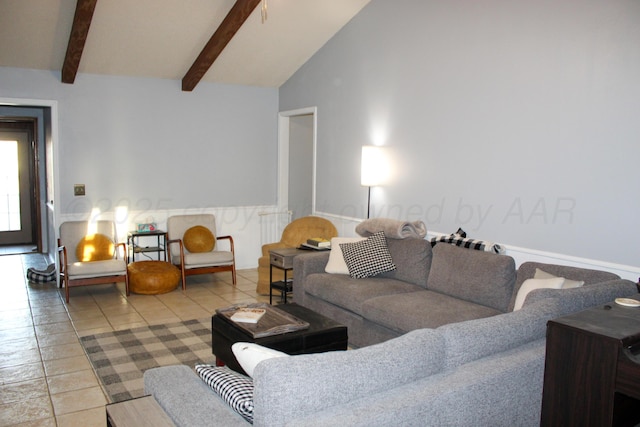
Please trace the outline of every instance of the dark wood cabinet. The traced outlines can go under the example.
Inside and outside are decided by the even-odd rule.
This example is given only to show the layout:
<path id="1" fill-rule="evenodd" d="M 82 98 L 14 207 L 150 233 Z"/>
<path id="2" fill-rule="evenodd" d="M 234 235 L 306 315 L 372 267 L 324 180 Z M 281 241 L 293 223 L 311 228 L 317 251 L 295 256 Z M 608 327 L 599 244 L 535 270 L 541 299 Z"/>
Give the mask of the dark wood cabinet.
<path id="1" fill-rule="evenodd" d="M 607 304 L 548 322 L 544 382 L 541 421 L 541 426 L 634 426 L 640 423 L 640 308 L 625 307 L 612 302 Z M 640 295 L 633 298 L 640 300 Z"/>

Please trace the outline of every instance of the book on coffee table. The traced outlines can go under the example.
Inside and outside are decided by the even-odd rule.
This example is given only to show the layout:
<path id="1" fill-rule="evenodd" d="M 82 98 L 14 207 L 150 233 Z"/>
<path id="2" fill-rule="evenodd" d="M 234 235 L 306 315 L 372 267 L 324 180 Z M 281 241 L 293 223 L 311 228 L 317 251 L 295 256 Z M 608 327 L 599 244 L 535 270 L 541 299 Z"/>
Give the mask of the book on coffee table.
<path id="1" fill-rule="evenodd" d="M 262 308 L 251 308 L 246 307 L 237 309 L 230 319 L 236 322 L 251 323 L 256 323 L 266 314 L 266 309 Z"/>
<path id="2" fill-rule="evenodd" d="M 257 303 L 240 306 L 237 305 L 225 308 L 217 309 L 216 313 L 231 322 L 236 326 L 249 334 L 254 338 L 258 338 L 282 334 L 290 332 L 308 329 L 310 325 L 309 323 L 266 303 Z M 262 309 L 266 311 L 256 323 L 236 322 L 232 318 L 237 312 L 244 309 Z"/>

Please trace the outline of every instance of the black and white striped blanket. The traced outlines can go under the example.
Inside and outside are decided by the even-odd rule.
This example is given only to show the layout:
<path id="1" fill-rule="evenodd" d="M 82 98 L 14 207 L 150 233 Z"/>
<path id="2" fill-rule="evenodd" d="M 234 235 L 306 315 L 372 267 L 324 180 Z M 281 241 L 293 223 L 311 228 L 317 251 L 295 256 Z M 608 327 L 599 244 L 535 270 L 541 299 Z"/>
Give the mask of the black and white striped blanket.
<path id="1" fill-rule="evenodd" d="M 430 240 L 432 246 L 440 242 L 447 243 L 466 248 L 499 254 L 505 254 L 505 248 L 498 244 L 491 242 L 469 238 L 465 237 L 466 233 L 460 229 L 455 233 L 447 236 L 443 235 L 444 236 L 435 237 Z"/>

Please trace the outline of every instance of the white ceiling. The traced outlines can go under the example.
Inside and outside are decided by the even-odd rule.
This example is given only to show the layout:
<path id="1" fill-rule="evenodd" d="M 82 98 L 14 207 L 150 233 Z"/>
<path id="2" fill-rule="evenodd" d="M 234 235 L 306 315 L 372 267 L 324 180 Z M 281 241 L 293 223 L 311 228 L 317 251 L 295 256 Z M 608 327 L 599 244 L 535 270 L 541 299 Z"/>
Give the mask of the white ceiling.
<path id="1" fill-rule="evenodd" d="M 78 73 L 85 73 L 175 79 L 182 79 L 200 52 L 234 4 L 235 0 L 98 0 L 79 67 Z M 267 0 L 268 19 L 262 24 L 260 5 L 254 11 L 203 78 L 203 81 L 270 87 L 279 87 L 324 44 L 371 0 Z M 0 0 L 0 66 L 61 71 L 75 11 L 76 0 Z"/>

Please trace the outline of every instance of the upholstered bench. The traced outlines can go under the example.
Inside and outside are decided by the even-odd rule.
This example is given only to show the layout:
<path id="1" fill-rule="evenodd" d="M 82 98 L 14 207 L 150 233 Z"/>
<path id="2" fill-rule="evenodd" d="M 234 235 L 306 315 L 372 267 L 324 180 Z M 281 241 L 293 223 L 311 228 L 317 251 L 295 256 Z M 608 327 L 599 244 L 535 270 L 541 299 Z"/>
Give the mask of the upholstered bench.
<path id="1" fill-rule="evenodd" d="M 178 285 L 180 281 L 180 270 L 168 262 L 160 261 L 139 261 L 128 264 L 129 283 L 130 291 L 139 294 L 160 294 L 169 292 L 175 289 Z"/>

